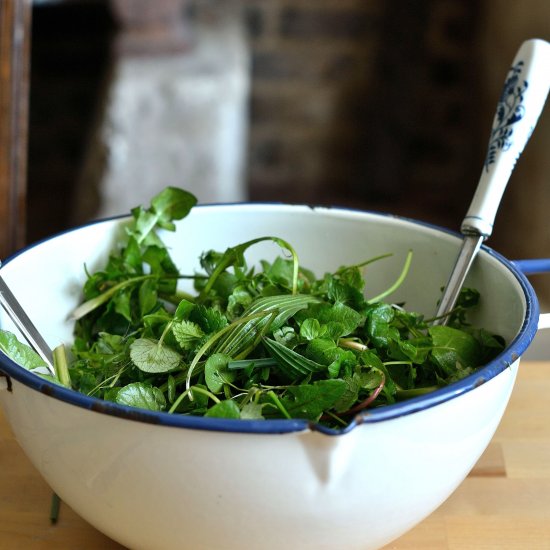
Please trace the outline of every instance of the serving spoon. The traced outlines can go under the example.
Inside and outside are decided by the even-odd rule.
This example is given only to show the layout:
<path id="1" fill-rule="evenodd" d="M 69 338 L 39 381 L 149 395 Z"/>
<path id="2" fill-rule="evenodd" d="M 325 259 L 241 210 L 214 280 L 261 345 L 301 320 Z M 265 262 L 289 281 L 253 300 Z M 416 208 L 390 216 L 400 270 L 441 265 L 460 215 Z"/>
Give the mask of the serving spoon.
<path id="1" fill-rule="evenodd" d="M 516 162 L 530 138 L 544 105 L 550 88 L 550 43 L 540 39 L 531 39 L 522 43 L 507 74 L 502 93 L 497 105 L 489 140 L 487 154 L 477 188 L 461 227 L 463 242 L 438 307 L 434 324 L 446 324 L 448 320 L 448 313 L 453 309 L 467 275 L 482 244 L 491 234 L 498 207 Z"/>

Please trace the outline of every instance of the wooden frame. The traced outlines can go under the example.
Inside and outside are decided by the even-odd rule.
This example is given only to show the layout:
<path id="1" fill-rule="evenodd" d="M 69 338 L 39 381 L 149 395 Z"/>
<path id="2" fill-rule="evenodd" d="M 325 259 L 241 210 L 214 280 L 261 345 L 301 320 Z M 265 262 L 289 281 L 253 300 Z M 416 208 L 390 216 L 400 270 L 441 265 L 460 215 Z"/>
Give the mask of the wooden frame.
<path id="1" fill-rule="evenodd" d="M 0 261 L 25 243 L 25 218 L 28 118 L 30 60 L 31 0 L 0 0 Z"/>

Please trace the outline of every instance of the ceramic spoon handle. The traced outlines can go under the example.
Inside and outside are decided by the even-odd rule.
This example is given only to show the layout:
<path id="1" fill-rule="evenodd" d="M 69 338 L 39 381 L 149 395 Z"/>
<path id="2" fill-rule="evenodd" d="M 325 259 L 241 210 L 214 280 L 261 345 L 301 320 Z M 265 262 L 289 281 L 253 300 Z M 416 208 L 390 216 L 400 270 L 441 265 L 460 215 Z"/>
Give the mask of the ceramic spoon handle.
<path id="1" fill-rule="evenodd" d="M 550 85 L 550 44 L 544 40 L 532 39 L 523 43 L 518 51 L 506 78 L 503 90 L 497 106 L 489 141 L 487 154 L 480 179 L 469 209 L 461 225 L 461 231 L 464 237 L 462 246 L 438 307 L 434 324 L 445 324 L 448 319 L 447 314 L 454 306 L 475 257 L 483 241 L 492 233 L 493 225 L 501 199 L 513 169 L 532 133 L 546 100 Z"/>
<path id="2" fill-rule="evenodd" d="M 489 141 L 487 154 L 477 188 L 468 211 L 462 223 L 461 230 L 463 234 L 476 234 L 487 238 L 492 232 L 494 220 L 503 194 L 515 164 L 521 154 L 531 135 L 544 105 L 550 86 L 550 43 L 539 39 L 530 39 L 522 44 L 509 70 L 495 115 Z"/>

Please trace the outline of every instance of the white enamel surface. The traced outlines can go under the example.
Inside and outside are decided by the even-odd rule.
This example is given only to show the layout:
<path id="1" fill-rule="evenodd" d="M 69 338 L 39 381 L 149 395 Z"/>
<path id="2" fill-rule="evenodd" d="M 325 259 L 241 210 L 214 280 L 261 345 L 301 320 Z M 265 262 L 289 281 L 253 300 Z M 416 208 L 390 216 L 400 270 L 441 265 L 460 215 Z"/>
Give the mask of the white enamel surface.
<path id="1" fill-rule="evenodd" d="M 414 525 L 445 500 L 466 475 L 493 436 L 512 390 L 518 362 L 475 390 L 430 409 L 379 423 L 362 425 L 343 436 L 328 436 L 315 432 L 267 435 L 211 432 L 150 425 L 85 410 L 43 395 L 15 381 L 13 392 L 0 391 L 0 399 L 20 444 L 54 490 L 91 524 L 128 547 L 149 549 L 266 549 L 277 548 L 365 550 L 382 546 Z M 221 249 L 263 235 L 276 235 L 294 244 L 304 264 L 319 273 L 392 251 L 394 256 L 370 267 L 367 273 L 367 295 L 373 296 L 391 284 L 400 272 L 408 248 L 415 252 L 408 282 L 391 298 L 430 315 L 456 255 L 460 239 L 427 227 L 389 217 L 335 210 L 277 206 L 242 206 L 197 208 L 175 234 L 164 235 L 181 270 L 193 272 L 200 253 L 210 248 Z M 100 266 L 111 246 L 118 222 L 106 222 L 58 237 L 20 255 L 2 268 L 2 273 L 51 346 L 70 340 L 71 326 L 66 317 L 77 301 L 85 261 L 91 271 Z M 485 295 L 484 310 L 476 321 L 510 339 L 516 335 L 525 317 L 525 301 L 517 280 L 497 261 L 482 250 L 469 280 Z M 275 245 L 262 245 L 252 254 L 260 258 L 280 252 Z M 2 316 L 2 326 L 9 327 L 9 321 Z"/>

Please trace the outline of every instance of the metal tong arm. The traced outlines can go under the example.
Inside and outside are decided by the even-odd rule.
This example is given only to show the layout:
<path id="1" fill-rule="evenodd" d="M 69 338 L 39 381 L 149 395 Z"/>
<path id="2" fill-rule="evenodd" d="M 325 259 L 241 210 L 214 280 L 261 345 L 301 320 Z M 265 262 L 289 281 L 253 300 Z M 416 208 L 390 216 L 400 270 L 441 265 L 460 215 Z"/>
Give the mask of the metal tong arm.
<path id="1" fill-rule="evenodd" d="M 53 354 L 51 349 L 30 319 L 2 277 L 0 275 L 0 304 L 17 327 L 29 344 L 40 356 L 45 362 L 52 375 L 56 377 L 53 361 Z"/>

